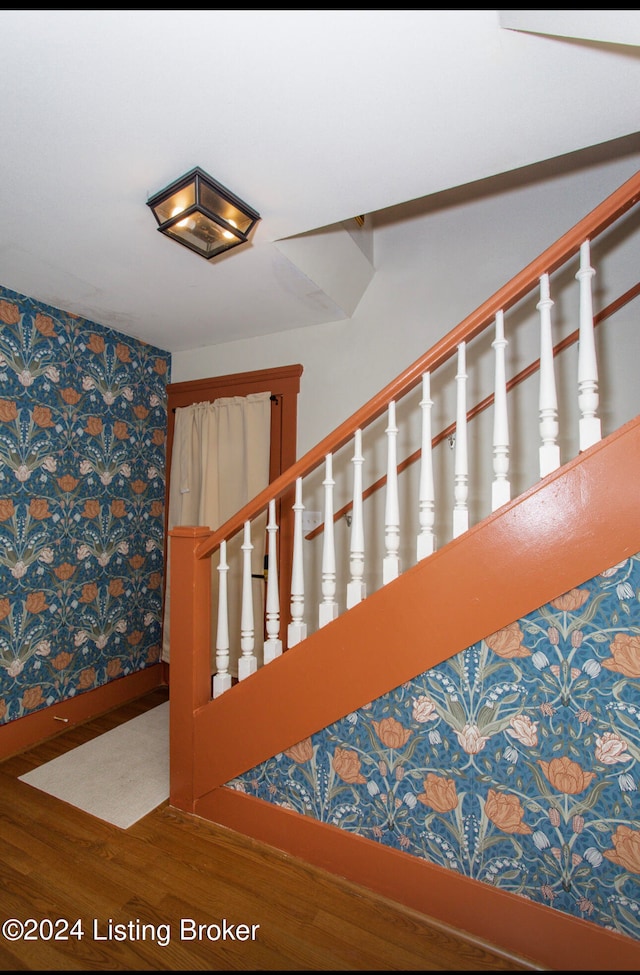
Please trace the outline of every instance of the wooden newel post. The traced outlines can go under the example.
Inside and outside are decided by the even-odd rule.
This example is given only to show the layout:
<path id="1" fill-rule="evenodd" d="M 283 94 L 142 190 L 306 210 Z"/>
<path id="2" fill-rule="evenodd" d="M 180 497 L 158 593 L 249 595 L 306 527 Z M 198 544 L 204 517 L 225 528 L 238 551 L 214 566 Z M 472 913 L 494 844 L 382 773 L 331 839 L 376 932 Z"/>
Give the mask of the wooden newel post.
<path id="1" fill-rule="evenodd" d="M 180 526 L 170 530 L 170 567 L 171 589 L 170 640 L 170 804 L 187 812 L 194 812 L 194 758 L 195 750 L 193 713 L 211 699 L 211 558 L 197 559 L 195 550 L 212 534 L 207 527 Z"/>

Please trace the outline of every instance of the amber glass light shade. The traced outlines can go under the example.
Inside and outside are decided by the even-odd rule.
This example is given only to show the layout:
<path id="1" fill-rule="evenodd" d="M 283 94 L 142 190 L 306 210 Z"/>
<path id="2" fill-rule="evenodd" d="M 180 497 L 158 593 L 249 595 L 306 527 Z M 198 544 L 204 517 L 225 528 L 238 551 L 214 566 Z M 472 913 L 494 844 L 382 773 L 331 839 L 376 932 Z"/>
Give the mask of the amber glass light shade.
<path id="1" fill-rule="evenodd" d="M 246 243 L 252 230 L 260 218 L 258 213 L 202 170 L 197 167 L 151 197 L 147 202 L 155 216 L 160 232 L 184 245 L 209 260 L 238 245 Z"/>

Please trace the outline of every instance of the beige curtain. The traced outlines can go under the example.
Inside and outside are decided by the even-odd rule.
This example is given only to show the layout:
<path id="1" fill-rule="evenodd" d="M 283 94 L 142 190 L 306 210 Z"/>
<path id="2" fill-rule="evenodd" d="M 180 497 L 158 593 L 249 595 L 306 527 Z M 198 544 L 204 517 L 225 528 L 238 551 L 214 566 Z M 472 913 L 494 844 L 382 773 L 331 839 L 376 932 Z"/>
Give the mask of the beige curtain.
<path id="1" fill-rule="evenodd" d="M 168 529 L 179 525 L 206 526 L 214 530 L 258 494 L 269 483 L 270 429 L 270 393 L 266 392 L 240 397 L 228 397 L 176 409 L 168 506 Z M 243 530 L 227 542 L 229 615 L 230 673 L 237 677 L 237 662 L 240 655 L 240 634 Z M 255 652 L 261 665 L 264 639 L 264 589 L 263 572 L 265 548 L 266 513 L 251 523 L 252 573 L 261 577 L 252 579 L 255 632 Z M 218 603 L 218 552 L 212 556 L 212 672 L 215 672 L 215 646 Z M 164 612 L 163 645 L 163 661 L 170 661 L 169 629 L 170 613 L 170 554 L 168 546 L 167 577 Z"/>

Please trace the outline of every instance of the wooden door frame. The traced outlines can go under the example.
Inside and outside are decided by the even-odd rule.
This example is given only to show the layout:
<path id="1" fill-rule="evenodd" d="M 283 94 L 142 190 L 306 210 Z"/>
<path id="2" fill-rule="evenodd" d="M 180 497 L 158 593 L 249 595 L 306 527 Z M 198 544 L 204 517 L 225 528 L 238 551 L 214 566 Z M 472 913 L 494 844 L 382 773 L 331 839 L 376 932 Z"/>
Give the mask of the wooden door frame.
<path id="1" fill-rule="evenodd" d="M 168 504 L 175 421 L 175 409 L 202 402 L 210 402 L 223 397 L 239 396 L 243 397 L 253 393 L 267 392 L 271 393 L 271 414 L 269 483 L 288 469 L 297 460 L 297 426 L 298 396 L 303 365 L 297 364 L 272 369 L 258 370 L 177 383 L 167 383 L 167 417 L 164 556 L 166 565 L 167 550 Z M 290 620 L 290 600 L 291 570 L 293 554 L 294 492 L 293 487 L 276 502 L 276 516 L 278 527 L 278 571 L 281 631 L 284 631 Z M 167 683 L 168 679 L 168 667 L 165 663 Z"/>

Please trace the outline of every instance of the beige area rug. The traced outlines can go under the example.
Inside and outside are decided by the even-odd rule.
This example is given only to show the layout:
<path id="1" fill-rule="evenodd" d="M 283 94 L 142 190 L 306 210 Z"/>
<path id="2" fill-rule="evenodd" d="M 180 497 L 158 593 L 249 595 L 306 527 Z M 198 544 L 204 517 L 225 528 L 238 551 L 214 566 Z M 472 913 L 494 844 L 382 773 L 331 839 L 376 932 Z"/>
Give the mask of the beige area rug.
<path id="1" fill-rule="evenodd" d="M 21 776 L 19 780 L 125 830 L 169 798 L 169 702 L 166 702 Z"/>

